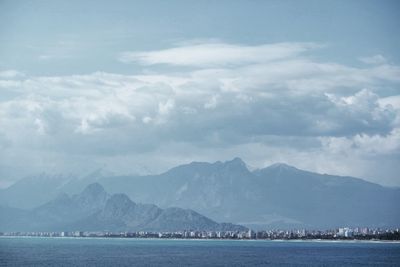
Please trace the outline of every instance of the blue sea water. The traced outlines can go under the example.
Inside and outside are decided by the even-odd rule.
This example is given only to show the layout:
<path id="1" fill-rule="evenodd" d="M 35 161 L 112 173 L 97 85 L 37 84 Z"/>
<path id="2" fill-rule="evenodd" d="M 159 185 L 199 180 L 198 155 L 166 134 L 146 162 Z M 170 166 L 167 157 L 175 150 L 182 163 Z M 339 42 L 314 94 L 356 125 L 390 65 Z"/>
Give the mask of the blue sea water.
<path id="1" fill-rule="evenodd" d="M 7 266 L 263 266 L 267 265 L 274 266 L 400 266 L 400 243 L 351 242 L 320 242 L 270 241 L 258 240 L 254 241 L 226 240 L 180 240 L 101 238 L 46 238 L 24 237 L 1 237 L 0 242 L 0 266 Z"/>

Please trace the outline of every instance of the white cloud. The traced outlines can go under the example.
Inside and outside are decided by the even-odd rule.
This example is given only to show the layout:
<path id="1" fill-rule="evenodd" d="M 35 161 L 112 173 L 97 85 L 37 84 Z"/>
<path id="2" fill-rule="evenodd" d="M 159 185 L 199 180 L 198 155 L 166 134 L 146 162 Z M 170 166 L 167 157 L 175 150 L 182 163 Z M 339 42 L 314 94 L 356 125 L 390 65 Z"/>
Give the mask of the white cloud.
<path id="1" fill-rule="evenodd" d="M 379 99 L 379 104 L 384 107 L 389 105 L 393 107 L 393 108 L 400 109 L 400 95 L 393 95 L 395 96 L 384 97 Z"/>
<path id="2" fill-rule="evenodd" d="M 378 102 L 379 96 L 367 89 L 362 89 L 362 90 L 353 95 L 347 96 L 337 97 L 332 94 L 325 94 L 333 103 L 339 107 L 347 110 L 352 113 L 369 113 L 372 115 L 375 113 L 376 109 L 380 109 L 381 107 Z"/>
<path id="3" fill-rule="evenodd" d="M 41 120 L 42 119 L 36 118 L 34 122 L 34 123 L 37 127 L 37 131 L 39 134 L 44 135 L 46 132 L 46 124 Z"/>
<path id="4" fill-rule="evenodd" d="M 147 124 L 151 122 L 152 120 L 152 118 L 148 116 L 146 116 L 142 118 L 143 123 Z"/>
<path id="5" fill-rule="evenodd" d="M 359 134 L 349 137 L 322 137 L 321 140 L 324 148 L 331 153 L 340 154 L 346 154 L 350 153 L 354 155 L 357 154 L 358 157 L 367 157 L 373 155 L 400 154 L 400 128 L 394 128 L 389 134 L 385 135 L 381 135 L 377 134 L 375 135 Z"/>
<path id="6" fill-rule="evenodd" d="M 8 79 L 19 78 L 25 76 L 25 74 L 21 72 L 14 70 L 3 70 L 5 71 L 0 71 L 0 79 Z"/>
<path id="7" fill-rule="evenodd" d="M 169 99 L 165 102 L 160 102 L 158 106 L 158 110 L 160 115 L 168 115 L 172 110 L 175 106 L 175 102 L 174 99 Z"/>
<path id="8" fill-rule="evenodd" d="M 127 63 L 132 62 L 137 62 L 144 65 L 164 64 L 188 66 L 219 66 L 240 65 L 244 64 L 266 62 L 291 57 L 320 46 L 312 43 L 286 43 L 270 44 L 253 46 L 235 45 L 223 43 L 200 43 L 186 46 L 182 46 L 158 51 L 136 52 L 124 52 L 119 56 L 120 61 Z"/>
<path id="9" fill-rule="evenodd" d="M 217 107 L 218 101 L 218 95 L 214 95 L 204 104 L 204 108 L 207 109 L 215 109 Z"/>
<path id="10" fill-rule="evenodd" d="M 387 63 L 387 59 L 381 55 L 379 54 L 377 55 L 372 56 L 368 57 L 365 57 L 359 58 L 360 61 L 367 64 L 374 64 L 378 65 Z"/>

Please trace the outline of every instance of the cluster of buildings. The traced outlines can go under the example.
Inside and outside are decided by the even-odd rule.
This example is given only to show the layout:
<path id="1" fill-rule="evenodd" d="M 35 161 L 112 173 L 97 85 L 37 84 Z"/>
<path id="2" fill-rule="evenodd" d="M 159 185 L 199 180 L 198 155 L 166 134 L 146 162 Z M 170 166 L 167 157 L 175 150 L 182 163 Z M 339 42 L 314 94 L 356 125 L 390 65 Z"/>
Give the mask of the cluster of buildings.
<path id="1" fill-rule="evenodd" d="M 366 227 L 362 228 L 358 227 L 354 228 L 346 227 L 334 229 L 326 230 L 308 230 L 304 229 L 292 230 L 278 230 L 260 231 L 256 233 L 256 238 L 259 239 L 386 239 L 386 237 L 390 237 L 394 239 L 399 239 L 400 229 L 392 229 L 368 228 Z"/>
<path id="2" fill-rule="evenodd" d="M 56 232 L 14 232 L 0 233 L 0 236 L 26 236 L 49 237 L 101 237 L 140 238 L 162 238 L 185 239 L 265 239 L 272 240 L 281 239 L 285 240 L 300 239 L 324 239 L 328 240 L 345 239 L 369 239 L 392 240 L 400 240 L 400 229 L 385 229 L 353 228 L 345 227 L 331 230 L 308 230 L 304 229 L 294 230 L 277 230 L 255 231 L 250 229 L 247 231 L 187 231 L 165 232 L 150 232 L 146 231 L 130 232 L 111 232 L 107 231 L 93 232 L 86 231 Z"/>

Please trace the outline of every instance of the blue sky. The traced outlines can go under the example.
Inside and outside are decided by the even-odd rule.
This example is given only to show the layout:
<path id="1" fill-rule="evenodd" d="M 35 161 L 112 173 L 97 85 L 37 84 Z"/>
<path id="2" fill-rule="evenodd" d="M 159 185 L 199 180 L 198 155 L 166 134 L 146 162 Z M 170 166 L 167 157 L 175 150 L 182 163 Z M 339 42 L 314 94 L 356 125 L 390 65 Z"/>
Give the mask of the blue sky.
<path id="1" fill-rule="evenodd" d="M 42 172 L 83 174 L 100 168 L 116 174 L 139 173 L 156 173 L 189 161 L 210 161 L 241 157 L 253 168 L 265 166 L 275 162 L 285 162 L 304 169 L 326 173 L 357 176 L 386 185 L 400 185 L 398 170 L 400 142 L 400 68 L 399 1 L 96 1 L 1 1 L 0 5 L 0 186 L 7 186 L 22 176 Z"/>
<path id="2" fill-rule="evenodd" d="M 399 61 L 398 48 L 400 44 L 400 37 L 396 33 L 400 26 L 398 15 L 400 4 L 396 1 L 326 1 L 322 4 L 318 1 L 142 1 L 117 1 L 113 3 L 105 1 L 31 1 L 1 1 L 0 19 L 1 23 L 1 68 L 22 69 L 31 74 L 65 74 L 90 73 L 96 70 L 130 73 L 143 71 L 141 68 L 132 68 L 115 61 L 115 57 L 122 50 L 150 50 L 171 47 L 174 43 L 197 39 L 218 39 L 229 43 L 252 44 L 287 42 L 315 42 L 329 45 L 330 47 L 313 55 L 317 57 L 350 64 L 358 64 L 357 58 L 382 53 L 394 63 Z M 43 60 L 38 62 L 38 55 Z M 45 60 L 50 58 L 59 60 Z"/>

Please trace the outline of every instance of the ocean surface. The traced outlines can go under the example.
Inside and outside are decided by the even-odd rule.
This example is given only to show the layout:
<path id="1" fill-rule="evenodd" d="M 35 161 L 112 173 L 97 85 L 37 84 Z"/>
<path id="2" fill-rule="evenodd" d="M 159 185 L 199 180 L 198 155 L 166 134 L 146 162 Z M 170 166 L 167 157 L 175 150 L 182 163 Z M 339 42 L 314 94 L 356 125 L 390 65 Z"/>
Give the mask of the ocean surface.
<path id="1" fill-rule="evenodd" d="M 400 243 L 368 242 L 327 242 L 301 241 L 227 240 L 171 240 L 149 239 L 97 238 L 55 238 L 21 237 L 1 237 L 0 242 L 0 266 L 7 266 L 264 266 L 268 265 L 273 266 L 400 266 Z"/>

